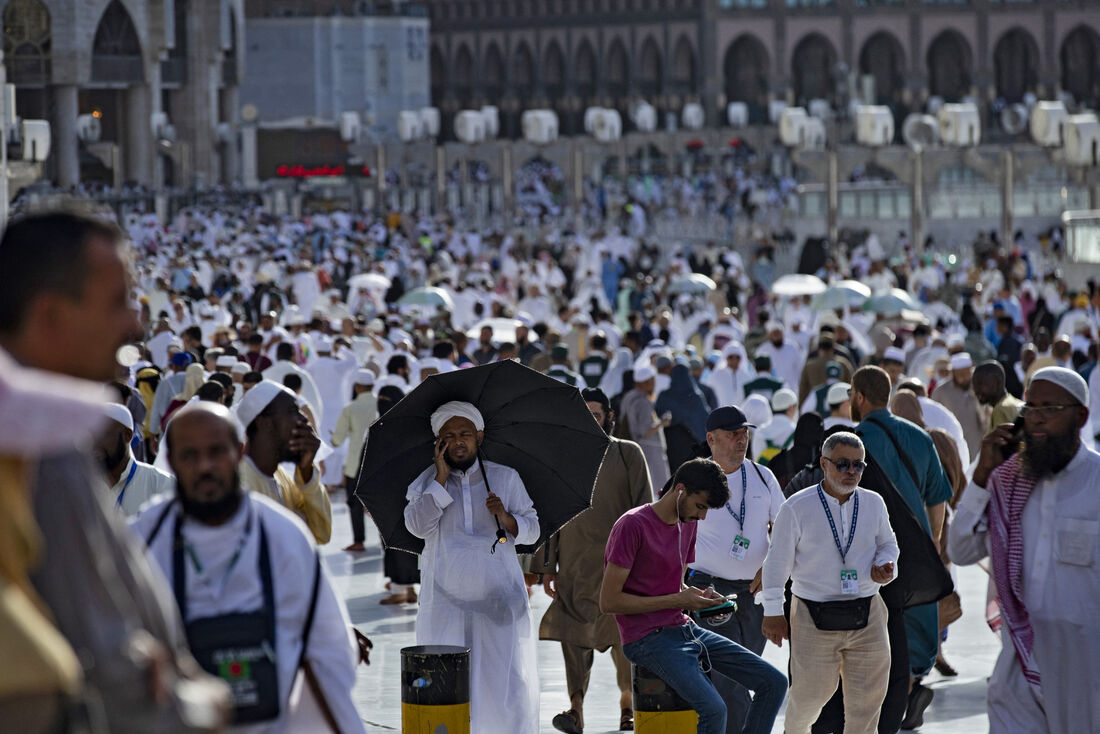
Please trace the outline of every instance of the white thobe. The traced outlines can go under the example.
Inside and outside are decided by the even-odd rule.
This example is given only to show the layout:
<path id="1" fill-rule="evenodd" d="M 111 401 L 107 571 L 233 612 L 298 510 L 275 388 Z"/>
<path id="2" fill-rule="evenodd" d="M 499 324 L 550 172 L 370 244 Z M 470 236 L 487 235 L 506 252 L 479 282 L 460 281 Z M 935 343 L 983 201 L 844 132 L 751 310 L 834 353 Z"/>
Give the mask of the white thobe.
<path id="1" fill-rule="evenodd" d="M 115 507 L 119 509 L 128 517 L 136 516 L 145 504 L 162 493 L 173 493 L 175 488 L 175 480 L 173 476 L 151 465 L 136 461 L 131 453 L 119 480 L 111 489 L 110 497 Z"/>
<path id="2" fill-rule="evenodd" d="M 214 527 L 184 518 L 180 535 L 200 561 L 201 569 L 187 561 L 185 591 L 188 602 L 188 621 L 226 613 L 254 611 L 263 605 L 262 583 L 259 571 L 260 522 L 265 530 L 273 580 L 276 621 L 275 647 L 281 705 L 280 715 L 276 720 L 230 728 L 236 734 L 275 734 L 284 732 L 325 731 L 324 724 L 303 721 L 305 711 L 314 707 L 303 702 L 294 707 L 289 703 L 302 649 L 302 637 L 315 575 L 315 547 L 309 532 L 301 520 L 266 497 L 245 492 L 237 513 L 226 523 Z M 355 683 L 358 649 L 343 602 L 337 595 L 323 566 L 305 660 L 313 671 L 341 732 L 365 732 L 364 726 L 350 694 Z M 171 585 L 173 578 L 173 528 L 178 508 L 173 508 L 146 553 L 160 568 Z M 146 541 L 170 499 L 150 505 L 131 525 L 132 530 Z M 244 535 L 250 514 L 253 518 L 248 534 Z M 232 562 L 239 546 L 240 556 Z"/>
<path id="3" fill-rule="evenodd" d="M 1002 629 L 1002 649 L 989 682 L 988 699 L 990 734 L 1064 734 L 1096 730 L 1100 717 L 1100 636 L 1096 633 L 1095 612 L 1100 595 L 1100 562 L 1097 558 L 1100 535 L 1100 454 L 1082 447 L 1062 471 L 1037 483 L 1021 515 L 1024 549 L 1022 573 L 1023 598 L 1034 634 L 1032 654 L 1041 675 L 1040 693 L 1026 683 L 1006 624 Z M 949 527 L 948 548 L 953 562 L 967 566 L 989 556 L 987 508 L 991 490 L 969 483 Z"/>
<path id="4" fill-rule="evenodd" d="M 537 678 L 536 635 L 522 573 L 515 553 L 516 544 L 534 544 L 540 535 L 538 519 L 532 503 L 516 470 L 491 462 L 483 462 L 490 487 L 517 521 L 518 535 L 490 552 L 496 537 L 497 523 L 485 508 L 487 491 L 478 462 L 466 472 L 452 470 L 444 487 L 435 481 L 435 466 L 430 466 L 413 481 L 408 490 L 405 523 L 412 534 L 426 540 L 421 559 L 422 587 L 416 626 L 417 644 L 461 645 L 471 649 L 471 731 L 535 734 L 539 731 L 539 687 Z"/>
<path id="5" fill-rule="evenodd" d="M 358 365 L 354 353 L 344 350 L 339 358 L 324 356 L 319 357 L 305 368 L 312 377 L 318 389 L 322 406 L 323 420 L 320 424 L 318 433 L 326 441 L 330 441 L 341 411 L 352 400 L 351 391 L 352 377 Z M 332 455 L 325 460 L 325 469 L 324 482 L 329 485 L 341 484 L 343 480 L 342 471 L 347 449 L 334 446 Z"/>
<path id="6" fill-rule="evenodd" d="M 722 364 L 711 372 L 705 380 L 706 384 L 715 391 L 719 406 L 738 406 L 744 401 L 744 384 L 755 378 L 747 369 L 739 369 L 735 371 L 726 364 Z"/>
<path id="7" fill-rule="evenodd" d="M 798 346 L 790 341 L 786 341 L 778 348 L 769 341 L 765 341 L 756 348 L 755 356 L 769 356 L 771 360 L 772 372 L 788 386 L 797 388 L 805 360 L 805 356 Z"/>

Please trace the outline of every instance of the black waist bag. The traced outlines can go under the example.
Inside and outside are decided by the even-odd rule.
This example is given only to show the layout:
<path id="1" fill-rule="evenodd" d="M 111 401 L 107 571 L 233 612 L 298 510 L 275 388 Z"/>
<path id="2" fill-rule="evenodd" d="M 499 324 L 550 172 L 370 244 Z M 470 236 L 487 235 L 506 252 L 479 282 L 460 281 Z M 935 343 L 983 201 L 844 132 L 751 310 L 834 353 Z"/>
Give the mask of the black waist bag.
<path id="1" fill-rule="evenodd" d="M 262 581 L 264 606 L 256 611 L 226 614 L 193 620 L 185 625 L 186 636 L 193 656 L 205 671 L 222 679 L 230 687 L 234 709 L 231 723 L 235 725 L 276 719 L 280 712 L 280 699 L 275 641 L 275 608 L 271 569 L 265 531 L 261 520 L 260 535 L 259 568 Z M 183 546 L 176 519 L 176 544 L 174 550 L 174 586 L 182 617 L 186 620 L 185 568 Z"/>
<path id="2" fill-rule="evenodd" d="M 869 617 L 870 604 L 873 597 L 869 597 L 838 601 L 817 602 L 799 598 L 807 607 L 817 629 L 824 631 L 847 631 L 863 629 L 867 626 Z"/>

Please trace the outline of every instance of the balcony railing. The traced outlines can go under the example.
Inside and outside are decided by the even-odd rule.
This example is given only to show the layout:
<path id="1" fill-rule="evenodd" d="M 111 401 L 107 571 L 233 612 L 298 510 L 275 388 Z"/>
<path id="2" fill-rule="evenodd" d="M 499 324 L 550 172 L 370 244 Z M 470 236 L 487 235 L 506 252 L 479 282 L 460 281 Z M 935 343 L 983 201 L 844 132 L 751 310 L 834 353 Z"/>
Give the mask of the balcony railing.
<path id="1" fill-rule="evenodd" d="M 5 57 L 4 62 L 6 70 L 7 82 L 20 86 L 29 86 L 48 85 L 51 80 L 51 58 L 44 56 L 26 56 L 12 55 Z"/>
<path id="2" fill-rule="evenodd" d="M 170 85 L 183 85 L 187 83 L 187 59 L 184 57 L 170 57 L 161 62 L 161 80 L 163 84 Z"/>
<path id="3" fill-rule="evenodd" d="M 98 82 L 121 83 L 125 84 L 140 83 L 144 81 L 143 59 L 139 56 L 114 56 L 92 55 L 92 81 Z"/>

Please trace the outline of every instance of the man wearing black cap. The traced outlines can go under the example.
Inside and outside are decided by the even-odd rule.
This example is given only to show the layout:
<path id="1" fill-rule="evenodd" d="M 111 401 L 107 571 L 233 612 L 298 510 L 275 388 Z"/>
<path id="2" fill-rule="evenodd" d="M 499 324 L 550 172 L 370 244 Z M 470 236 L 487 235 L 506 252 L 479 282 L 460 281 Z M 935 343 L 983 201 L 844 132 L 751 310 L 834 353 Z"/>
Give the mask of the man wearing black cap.
<path id="1" fill-rule="evenodd" d="M 748 429 L 755 427 L 736 406 L 725 406 L 712 411 L 708 417 L 706 438 L 713 460 L 722 468 L 731 496 L 723 507 L 709 513 L 698 524 L 695 560 L 688 565 L 686 584 L 701 588 L 712 586 L 721 594 L 736 596 L 737 610 L 733 615 L 705 618 L 699 623 L 758 655 L 762 653 L 767 639 L 762 635 L 763 608 L 754 602 L 754 594 L 760 590 L 761 568 L 769 546 L 769 529 L 784 500 L 781 488 L 771 470 L 745 458 L 749 443 Z M 733 734 L 742 731 L 751 701 L 749 690 L 727 677 L 713 673 L 709 676 L 727 706 L 726 733 Z"/>
<path id="2" fill-rule="evenodd" d="M 557 344 L 551 348 L 550 353 L 551 367 L 545 372 L 548 376 L 574 387 L 580 387 L 584 384 L 582 378 L 575 372 L 570 369 L 569 360 L 569 350 L 567 346 L 563 344 Z"/>

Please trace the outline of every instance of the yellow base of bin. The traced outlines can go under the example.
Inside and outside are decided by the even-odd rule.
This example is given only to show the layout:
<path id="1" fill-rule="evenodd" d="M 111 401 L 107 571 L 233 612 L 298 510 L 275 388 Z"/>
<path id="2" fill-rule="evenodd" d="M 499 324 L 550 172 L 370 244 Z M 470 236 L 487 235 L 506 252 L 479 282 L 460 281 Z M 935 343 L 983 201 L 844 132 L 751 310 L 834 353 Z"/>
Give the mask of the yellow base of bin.
<path id="1" fill-rule="evenodd" d="M 697 731 L 698 723 L 698 715 L 693 709 L 683 711 L 634 711 L 635 731 L 639 734 L 691 734 Z"/>
<path id="2" fill-rule="evenodd" d="M 449 705 L 422 705 L 402 703 L 402 734 L 470 734 L 470 703 Z"/>

